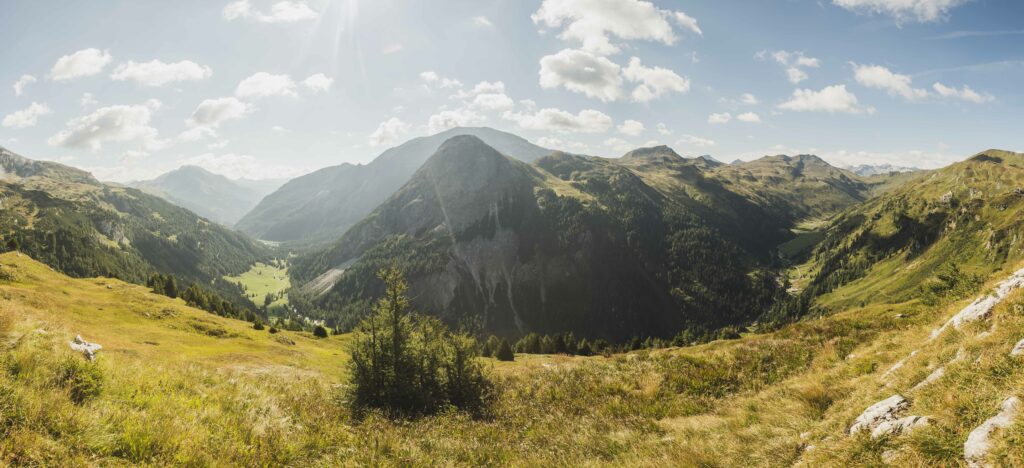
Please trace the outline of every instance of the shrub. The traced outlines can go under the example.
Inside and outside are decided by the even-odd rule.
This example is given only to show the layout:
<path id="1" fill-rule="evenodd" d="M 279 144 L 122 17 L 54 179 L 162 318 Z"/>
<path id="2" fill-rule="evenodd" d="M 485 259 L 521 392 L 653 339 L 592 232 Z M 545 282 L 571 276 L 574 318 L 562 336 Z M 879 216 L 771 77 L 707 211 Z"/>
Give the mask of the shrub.
<path id="1" fill-rule="evenodd" d="M 326 328 L 320 325 L 317 325 L 313 330 L 313 335 L 318 338 L 327 338 L 328 336 L 328 332 Z"/>
<path id="2" fill-rule="evenodd" d="M 77 404 L 81 404 L 99 395 L 103 388 L 103 378 L 102 371 L 95 361 L 85 361 L 76 357 L 69 356 L 59 363 L 57 371 L 57 382 L 62 386 L 68 389 L 71 400 Z"/>
<path id="3" fill-rule="evenodd" d="M 262 321 L 257 319 L 253 324 L 253 329 L 256 330 L 261 331 L 265 329 L 265 327 Z"/>
<path id="4" fill-rule="evenodd" d="M 271 326 L 268 331 L 271 334 L 275 334 L 279 332 L 279 331 L 275 326 Z"/>
<path id="5" fill-rule="evenodd" d="M 495 352 L 495 357 L 500 361 L 504 361 L 509 362 L 514 361 L 515 357 L 510 345 L 507 340 L 502 339 Z"/>
<path id="6" fill-rule="evenodd" d="M 351 347 L 350 374 L 353 380 L 350 388 L 349 403 L 357 416 L 365 414 L 365 410 L 378 409 L 391 416 L 405 417 L 432 414 L 450 406 L 479 415 L 486 411 L 490 398 L 492 385 L 477 360 L 477 343 L 468 336 L 451 332 L 438 319 L 419 315 L 411 311 L 406 294 L 406 284 L 397 268 L 385 268 L 378 275 L 385 284 L 385 295 L 374 304 L 371 314 L 358 325 Z"/>
<path id="7" fill-rule="evenodd" d="M 496 354 L 500 345 L 500 341 L 495 335 L 491 335 L 486 341 L 481 350 L 481 355 L 485 357 L 494 357 Z"/>

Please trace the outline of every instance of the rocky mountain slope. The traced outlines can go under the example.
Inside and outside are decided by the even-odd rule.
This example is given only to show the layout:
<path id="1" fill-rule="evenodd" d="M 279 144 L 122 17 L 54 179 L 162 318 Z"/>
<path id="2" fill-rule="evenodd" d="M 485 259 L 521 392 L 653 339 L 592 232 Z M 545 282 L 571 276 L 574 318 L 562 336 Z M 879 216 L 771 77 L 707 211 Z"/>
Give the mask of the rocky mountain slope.
<path id="1" fill-rule="evenodd" d="M 517 136 L 488 128 L 454 128 L 435 135 L 414 139 L 386 151 L 366 165 L 344 164 L 327 168 L 293 179 L 265 198 L 236 224 L 238 229 L 256 238 L 273 241 L 324 242 L 334 240 L 373 211 L 376 207 L 406 183 L 413 174 L 438 148 L 447 139 L 457 135 L 475 135 L 502 153 L 526 162 L 532 161 L 551 152 Z"/>
<path id="2" fill-rule="evenodd" d="M 4 250 L 20 250 L 60 271 L 76 277 L 105 276 L 141 283 L 153 272 L 171 273 L 184 283 L 194 282 L 211 286 L 234 297 L 237 287 L 222 282 L 221 276 L 244 272 L 255 262 L 270 255 L 266 249 L 245 236 L 214 224 L 185 209 L 133 188 L 102 184 L 86 172 L 54 163 L 32 161 L 3 150 L 0 162 L 6 176 L 0 181 L 0 235 Z"/>
<path id="3" fill-rule="evenodd" d="M 211 220 L 227 226 L 231 226 L 258 204 L 260 200 L 284 184 L 285 180 L 254 181 L 242 179 L 233 180 L 196 166 L 184 166 L 151 180 L 134 182 L 129 185 L 151 194 L 156 195 Z"/>
<path id="4" fill-rule="evenodd" d="M 652 334 L 671 336 L 683 328 L 717 327 L 754 320 L 782 291 L 771 269 L 774 247 L 793 236 L 789 231 L 798 216 L 826 215 L 856 200 L 867 187 L 841 171 L 818 167 L 794 170 L 788 157 L 777 171 L 758 179 L 742 168 L 749 180 L 734 181 L 715 172 L 726 166 L 706 158 L 685 159 L 667 147 L 643 148 L 614 160 L 555 152 L 529 165 L 506 157 L 475 137 L 455 137 L 444 143 L 405 186 L 327 249 L 298 258 L 291 271 L 306 296 L 292 300 L 312 316 L 323 316 L 346 326 L 363 314 L 368 300 L 378 292 L 374 273 L 383 265 L 398 261 L 410 277 L 417 305 L 454 323 L 473 322 L 493 332 L 515 337 L 529 331 L 562 332 L 620 340 Z M 812 194 L 829 201 L 816 207 Z M 770 168 L 770 161 L 754 168 Z"/>

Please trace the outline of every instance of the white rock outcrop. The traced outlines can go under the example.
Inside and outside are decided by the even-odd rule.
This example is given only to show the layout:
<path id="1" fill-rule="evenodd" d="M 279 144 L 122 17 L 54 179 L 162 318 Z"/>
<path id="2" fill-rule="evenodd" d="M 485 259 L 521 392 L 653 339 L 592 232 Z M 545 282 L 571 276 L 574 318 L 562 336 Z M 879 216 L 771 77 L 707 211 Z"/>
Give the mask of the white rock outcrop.
<path id="1" fill-rule="evenodd" d="M 1004 300 L 1011 292 L 1024 286 L 1024 269 L 1021 269 L 997 285 L 993 293 L 978 298 L 951 318 L 943 325 L 932 332 L 931 339 L 935 339 L 944 331 L 949 328 L 959 329 L 964 324 L 986 318 L 996 306 Z"/>
<path id="2" fill-rule="evenodd" d="M 1024 339 L 1023 339 L 1016 343 L 1016 344 L 1010 353 L 1010 356 L 1017 356 L 1024 355 Z"/>
<path id="3" fill-rule="evenodd" d="M 911 391 L 915 391 L 920 389 L 942 378 L 945 374 L 945 367 L 939 367 L 928 376 L 920 382 L 913 387 Z"/>
<path id="4" fill-rule="evenodd" d="M 991 436 L 995 431 L 1009 427 L 1018 413 L 1021 403 L 1018 397 L 1014 396 L 1004 400 L 1000 407 L 1000 412 L 984 422 L 970 433 L 964 445 L 964 457 L 969 467 L 976 468 L 991 466 L 984 461 L 991 447 Z"/>
<path id="5" fill-rule="evenodd" d="M 928 417 L 920 416 L 909 416 L 891 421 L 886 421 L 878 425 L 872 432 L 871 437 L 878 438 L 887 435 L 897 435 L 908 434 L 914 430 L 921 427 L 927 426 L 931 421 Z"/>
<path id="6" fill-rule="evenodd" d="M 101 345 L 94 343 L 90 343 L 85 340 L 79 335 L 77 335 L 74 340 L 69 343 L 70 349 L 80 352 L 89 360 L 94 360 L 98 351 L 102 349 Z"/>
<path id="7" fill-rule="evenodd" d="M 854 422 L 849 431 L 851 435 L 863 430 L 873 430 L 883 423 L 899 419 L 901 413 L 907 409 L 910 404 L 903 396 L 897 394 L 878 402 L 867 408 Z"/>
<path id="8" fill-rule="evenodd" d="M 919 350 L 913 350 L 908 356 L 904 358 L 897 362 L 886 371 L 881 377 L 882 380 L 885 380 L 894 373 L 900 369 L 906 364 L 908 360 L 912 358 L 918 354 Z"/>

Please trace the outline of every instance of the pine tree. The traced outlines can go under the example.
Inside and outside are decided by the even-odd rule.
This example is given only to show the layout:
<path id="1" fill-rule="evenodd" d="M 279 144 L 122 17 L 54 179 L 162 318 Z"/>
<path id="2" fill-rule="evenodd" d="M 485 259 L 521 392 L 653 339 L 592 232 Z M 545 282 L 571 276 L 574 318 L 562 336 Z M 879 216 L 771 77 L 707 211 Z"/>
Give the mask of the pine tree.
<path id="1" fill-rule="evenodd" d="M 496 352 L 495 357 L 500 361 L 504 361 L 509 362 L 514 361 L 515 357 L 510 345 L 507 340 L 502 339 L 499 344 Z"/>

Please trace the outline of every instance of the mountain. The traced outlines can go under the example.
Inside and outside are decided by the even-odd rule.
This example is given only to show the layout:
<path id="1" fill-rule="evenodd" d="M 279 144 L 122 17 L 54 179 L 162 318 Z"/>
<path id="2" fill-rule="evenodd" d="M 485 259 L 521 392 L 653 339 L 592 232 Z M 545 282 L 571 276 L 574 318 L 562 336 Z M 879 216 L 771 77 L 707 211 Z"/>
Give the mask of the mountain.
<path id="1" fill-rule="evenodd" d="M 912 167 L 898 166 L 889 164 L 869 165 L 866 164 L 848 167 L 845 169 L 860 176 L 865 177 L 895 173 L 906 173 L 919 171 L 920 169 Z"/>
<path id="2" fill-rule="evenodd" d="M 0 184 L 0 235 L 5 251 L 16 248 L 62 272 L 75 277 L 99 276 L 114 277 L 141 284 L 153 271 L 173 275 L 185 284 L 193 282 L 213 288 L 229 297 L 242 297 L 237 287 L 221 280 L 222 276 L 242 273 L 257 261 L 270 256 L 265 248 L 243 235 L 209 222 L 185 209 L 136 189 L 100 183 L 86 172 L 55 163 L 33 161 L 2 149 L 0 153 L 0 167 L 5 175 Z"/>
<path id="3" fill-rule="evenodd" d="M 838 309 L 862 303 L 901 302 L 920 295 L 927 282 L 945 269 L 955 266 L 964 279 L 977 275 L 986 278 L 993 273 L 1024 260 L 1024 239 L 1019 234 L 1024 231 L 1024 154 L 989 149 L 962 162 L 937 170 L 919 173 L 901 185 L 875 198 L 847 210 L 830 223 L 811 260 L 799 269 L 809 272 L 799 284 L 807 301 L 825 295 L 820 303 L 827 308 Z M 830 295 L 831 291 L 849 284 L 842 296 Z"/>
<path id="4" fill-rule="evenodd" d="M 327 168 L 293 179 L 265 198 L 236 224 L 238 229 L 256 238 L 273 241 L 327 242 L 335 239 L 366 216 L 403 185 L 438 148 L 446 140 L 457 135 L 472 135 L 481 139 L 502 153 L 526 162 L 533 161 L 551 152 L 514 135 L 489 128 L 455 128 L 431 136 L 414 139 L 386 151 L 366 165 L 344 164 Z"/>
<path id="5" fill-rule="evenodd" d="M 325 250 L 297 257 L 290 272 L 303 289 L 292 302 L 306 313 L 347 327 L 364 314 L 369 300 L 381 291 L 374 274 L 383 266 L 398 264 L 406 271 L 417 307 L 454 323 L 475 322 L 492 332 L 514 337 L 530 331 L 546 333 L 570 331 L 582 335 L 622 341 L 636 335 L 673 335 L 684 327 L 716 327 L 748 321 L 759 315 L 781 291 L 777 278 L 768 269 L 774 246 L 792 236 L 785 221 L 774 221 L 768 212 L 743 194 L 731 192 L 715 178 L 705 174 L 721 166 L 705 159 L 684 159 L 667 147 L 639 149 L 615 160 L 556 152 L 529 164 L 507 157 L 474 136 L 456 136 L 444 143 L 407 184 Z"/>
<path id="6" fill-rule="evenodd" d="M 253 181 L 244 179 L 233 180 L 221 175 L 215 174 L 196 166 L 184 166 L 151 180 L 135 182 L 129 185 L 151 194 L 156 195 L 209 219 L 227 226 L 231 226 L 258 204 L 261 199 L 284 184 L 286 180 Z"/>

